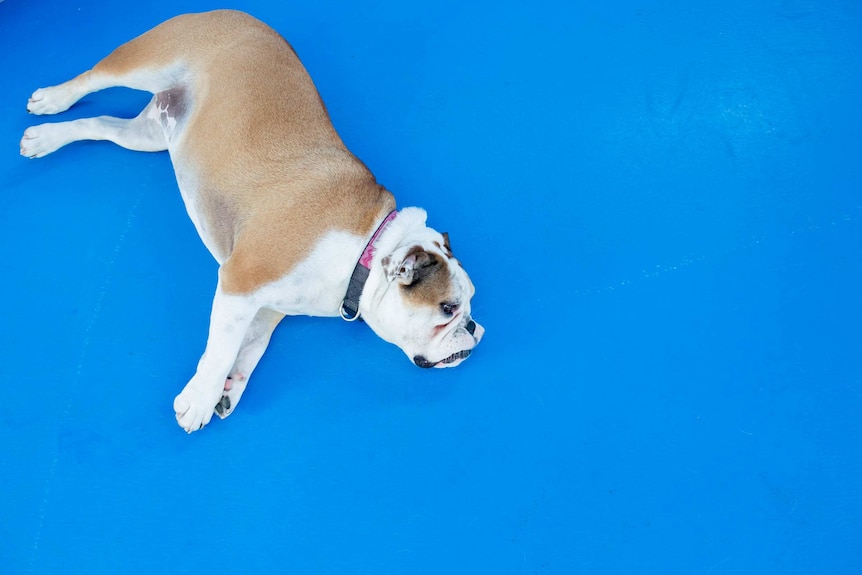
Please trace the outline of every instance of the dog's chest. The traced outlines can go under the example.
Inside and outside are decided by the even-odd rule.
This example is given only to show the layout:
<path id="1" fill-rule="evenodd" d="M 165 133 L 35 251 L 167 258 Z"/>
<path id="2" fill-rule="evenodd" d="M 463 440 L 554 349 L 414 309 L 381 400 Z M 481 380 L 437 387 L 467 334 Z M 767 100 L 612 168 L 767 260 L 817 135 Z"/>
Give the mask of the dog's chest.
<path id="1" fill-rule="evenodd" d="M 337 316 L 346 290 L 350 272 L 364 246 L 364 239 L 348 232 L 338 231 L 330 231 L 321 236 L 308 256 L 283 277 L 264 286 L 253 294 L 262 308 L 266 307 L 288 315 Z"/>

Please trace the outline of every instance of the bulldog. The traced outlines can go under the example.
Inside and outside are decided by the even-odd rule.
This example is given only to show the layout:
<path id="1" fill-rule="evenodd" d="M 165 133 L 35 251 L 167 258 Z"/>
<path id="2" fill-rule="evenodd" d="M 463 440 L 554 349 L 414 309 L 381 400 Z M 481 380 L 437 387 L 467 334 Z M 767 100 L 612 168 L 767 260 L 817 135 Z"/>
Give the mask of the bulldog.
<path id="1" fill-rule="evenodd" d="M 271 28 L 245 13 L 223 10 L 175 17 L 119 47 L 90 70 L 60 85 L 35 90 L 26 107 L 33 115 L 63 112 L 87 94 L 118 85 L 151 92 L 153 97 L 137 118 L 123 119 L 105 116 L 32 126 L 25 131 L 19 148 L 23 157 L 38 158 L 78 140 L 108 140 L 133 151 L 169 151 L 182 199 L 198 234 L 219 265 L 206 347 L 193 376 L 173 402 L 177 421 L 189 434 L 204 427 L 215 414 L 224 419 L 236 408 L 277 324 L 285 315 L 340 316 L 347 320 L 363 319 L 379 337 L 396 345 L 420 368 L 459 366 L 481 339 L 485 330 L 471 318 L 472 282 L 451 251 L 448 236 L 426 226 L 426 211 L 411 206 L 397 211 L 394 198 L 341 142 L 313 83 L 291 46 Z"/>

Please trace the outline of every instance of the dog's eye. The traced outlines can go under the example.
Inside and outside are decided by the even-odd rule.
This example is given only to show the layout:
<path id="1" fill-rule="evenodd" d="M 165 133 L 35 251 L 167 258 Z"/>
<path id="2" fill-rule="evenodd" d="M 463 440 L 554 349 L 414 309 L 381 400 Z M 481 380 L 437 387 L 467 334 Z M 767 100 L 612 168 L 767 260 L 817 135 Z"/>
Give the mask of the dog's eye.
<path id="1" fill-rule="evenodd" d="M 443 314 L 447 316 L 451 316 L 458 310 L 459 304 L 452 302 L 444 302 L 440 304 L 440 308 Z"/>

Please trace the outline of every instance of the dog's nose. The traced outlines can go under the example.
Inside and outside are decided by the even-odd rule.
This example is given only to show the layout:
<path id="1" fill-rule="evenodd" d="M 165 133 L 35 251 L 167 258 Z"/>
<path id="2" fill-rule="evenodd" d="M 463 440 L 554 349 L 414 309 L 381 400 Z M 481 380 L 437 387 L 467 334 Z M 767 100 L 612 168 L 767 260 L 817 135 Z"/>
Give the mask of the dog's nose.
<path id="1" fill-rule="evenodd" d="M 477 325 L 475 321 L 471 318 L 468 322 L 465 327 L 468 332 L 470 335 L 475 337 L 475 332 Z"/>
<path id="2" fill-rule="evenodd" d="M 473 337 L 477 345 L 483 337 L 485 329 L 471 318 L 470 318 L 468 322 L 465 327 L 469 334 Z"/>
<path id="3" fill-rule="evenodd" d="M 436 365 L 423 356 L 418 355 L 413 358 L 414 363 L 419 367 L 424 368 L 432 368 Z"/>

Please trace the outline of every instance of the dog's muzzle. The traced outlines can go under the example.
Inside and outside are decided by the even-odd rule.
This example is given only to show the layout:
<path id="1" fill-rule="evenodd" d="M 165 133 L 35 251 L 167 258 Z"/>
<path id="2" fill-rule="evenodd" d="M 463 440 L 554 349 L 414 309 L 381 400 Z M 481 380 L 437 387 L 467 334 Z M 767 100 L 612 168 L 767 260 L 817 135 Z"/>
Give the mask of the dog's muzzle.
<path id="1" fill-rule="evenodd" d="M 424 356 L 418 355 L 413 358 L 414 363 L 419 367 L 426 368 L 443 367 L 456 361 L 465 359 L 470 356 L 472 352 L 472 347 L 455 353 L 442 360 L 435 362 L 430 361 Z M 480 337 L 476 337 L 477 324 L 471 318 L 463 328 L 474 338 L 474 345 L 478 344 Z"/>

